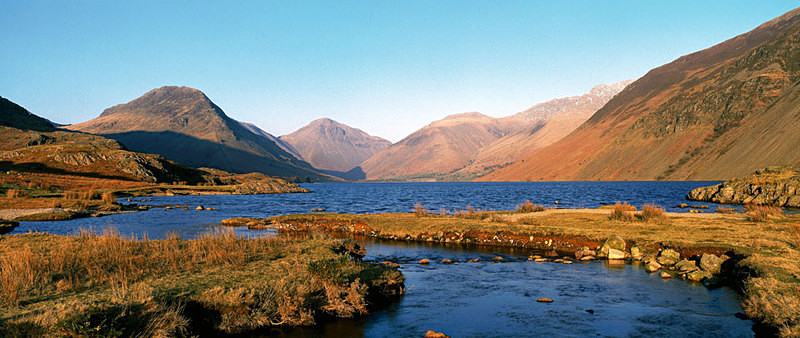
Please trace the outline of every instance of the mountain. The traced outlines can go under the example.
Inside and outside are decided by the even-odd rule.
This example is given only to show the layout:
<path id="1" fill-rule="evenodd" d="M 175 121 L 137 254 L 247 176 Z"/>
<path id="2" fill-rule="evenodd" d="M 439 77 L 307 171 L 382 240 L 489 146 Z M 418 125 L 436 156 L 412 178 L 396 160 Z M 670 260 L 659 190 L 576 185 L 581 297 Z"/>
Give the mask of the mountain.
<path id="1" fill-rule="evenodd" d="M 594 87 L 587 93 L 582 95 L 554 99 L 546 102 L 537 104 L 522 112 L 501 119 L 505 125 L 516 126 L 520 129 L 493 142 L 486 147 L 480 150 L 471 164 L 459 171 L 463 173 L 474 172 L 489 172 L 494 168 L 500 168 L 516 162 L 528 156 L 538 150 L 564 137 L 577 128 L 629 84 L 634 80 L 627 80 L 611 84 L 602 84 Z"/>
<path id="2" fill-rule="evenodd" d="M 254 133 L 237 121 L 230 118 L 200 90 L 186 87 L 166 86 L 151 91 L 132 101 L 106 109 L 98 118 L 65 128 L 104 136 L 119 141 L 131 150 L 160 154 L 189 166 L 215 168 L 236 173 L 260 172 L 269 175 L 305 180 L 327 180 L 331 178 L 315 170 L 306 162 L 299 160 L 266 137 Z"/>
<path id="3" fill-rule="evenodd" d="M 53 131 L 56 129 L 52 123 L 45 119 L 32 114 L 24 108 L 9 100 L 2 97 L 0 97 L 0 126 L 5 126 L 19 129 L 41 131 Z"/>
<path id="4" fill-rule="evenodd" d="M 477 113 L 453 115 L 424 127 L 363 163 L 360 167 L 366 174 L 367 179 L 405 180 L 410 179 L 471 180 L 514 163 L 569 134 L 633 80 L 629 80 L 612 84 L 595 86 L 590 92 L 582 95 L 555 99 L 535 105 L 529 109 L 508 117 L 494 118 Z"/>
<path id="5" fill-rule="evenodd" d="M 280 137 L 279 140 L 288 145 L 290 149 L 299 154 L 300 158 L 308 162 L 315 168 L 335 172 L 347 172 L 354 168 L 364 161 L 391 145 L 391 142 L 382 138 L 370 135 L 359 129 L 348 126 L 327 118 L 321 118 L 314 121 L 292 133 Z"/>
<path id="6" fill-rule="evenodd" d="M 450 116 L 430 124 L 413 133 L 362 163 L 360 167 L 368 180 L 383 179 L 397 179 L 424 178 L 454 172 L 468 165 L 478 151 L 507 134 L 509 128 L 497 119 L 478 113 L 464 113 Z"/>
<path id="7" fill-rule="evenodd" d="M 654 69 L 626 88 L 571 134 L 516 163 L 485 176 L 482 180 L 714 180 L 746 175 L 762 167 L 800 164 L 800 81 L 800 8 L 759 26 L 751 31 L 704 50 L 681 57 L 670 63 Z"/>
<path id="8" fill-rule="evenodd" d="M 302 160 L 302 156 L 298 153 L 288 144 L 282 141 L 278 138 L 260 128 L 256 125 L 252 123 L 240 122 L 240 124 L 250 131 L 257 135 L 264 137 L 278 145 L 282 149 L 287 152 L 291 154 L 295 157 Z"/>

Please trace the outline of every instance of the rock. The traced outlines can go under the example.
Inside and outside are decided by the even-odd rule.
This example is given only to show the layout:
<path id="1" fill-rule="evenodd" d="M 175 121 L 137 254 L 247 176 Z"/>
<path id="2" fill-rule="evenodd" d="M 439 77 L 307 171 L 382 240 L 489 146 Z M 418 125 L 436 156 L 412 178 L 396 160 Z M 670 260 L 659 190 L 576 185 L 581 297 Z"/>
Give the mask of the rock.
<path id="1" fill-rule="evenodd" d="M 676 251 L 672 249 L 663 249 L 657 258 L 657 262 L 662 265 L 671 266 L 678 262 L 680 259 L 680 254 Z"/>
<path id="2" fill-rule="evenodd" d="M 661 278 L 664 279 L 670 279 L 672 276 L 668 273 L 664 271 L 662 271 L 660 275 Z"/>
<path id="3" fill-rule="evenodd" d="M 612 248 L 608 250 L 607 255 L 608 259 L 611 260 L 620 260 L 625 259 L 625 252 Z"/>
<path id="4" fill-rule="evenodd" d="M 448 259 L 443 259 L 441 262 L 441 263 L 446 264 L 451 264 L 453 263 L 452 260 Z"/>
<path id="5" fill-rule="evenodd" d="M 467 261 L 469 263 L 473 263 L 478 262 L 481 260 L 478 258 L 473 258 L 475 259 L 471 259 Z"/>
<path id="6" fill-rule="evenodd" d="M 545 258 L 538 258 L 533 261 L 539 263 L 543 262 L 546 262 L 551 261 L 549 259 Z"/>
<path id="7" fill-rule="evenodd" d="M 197 208 L 196 206 L 196 210 L 202 210 L 206 209 L 202 206 L 198 206 Z"/>
<path id="8" fill-rule="evenodd" d="M 492 261 L 500 262 L 504 261 L 504 258 L 500 256 L 497 256 L 492 258 Z"/>
<path id="9" fill-rule="evenodd" d="M 399 266 L 399 264 L 393 262 L 387 261 L 383 261 L 379 264 L 381 264 L 387 267 L 394 268 L 398 268 Z"/>
<path id="10" fill-rule="evenodd" d="M 614 249 L 625 252 L 626 248 L 626 244 L 624 240 L 620 237 L 616 235 L 611 235 L 604 243 L 601 247 L 599 252 L 597 256 L 600 257 L 607 257 L 610 249 Z"/>
<path id="11" fill-rule="evenodd" d="M 565 260 L 561 263 L 564 264 L 573 264 L 573 262 L 569 260 Z"/>
<path id="12" fill-rule="evenodd" d="M 437 332 L 432 330 L 428 330 L 425 335 L 425 338 L 449 338 L 451 337 L 443 333 Z"/>
<path id="13" fill-rule="evenodd" d="M 418 264 L 422 264 L 425 265 L 430 263 L 430 260 L 428 259 L 423 259 L 419 261 L 418 260 Z"/>
<path id="14" fill-rule="evenodd" d="M 648 271 L 646 272 L 651 273 L 657 271 L 662 267 L 659 263 L 655 261 L 651 261 L 645 265 L 645 271 Z"/>
<path id="15" fill-rule="evenodd" d="M 675 269 L 679 271 L 681 273 L 687 273 L 699 270 L 694 261 L 690 261 L 685 259 L 678 262 L 674 265 Z"/>
<path id="16" fill-rule="evenodd" d="M 576 251 L 575 256 L 576 259 L 580 259 L 585 256 L 596 256 L 597 254 L 595 250 L 590 250 L 589 248 L 585 247 L 580 250 Z"/>
<path id="17" fill-rule="evenodd" d="M 713 275 L 716 275 L 720 273 L 722 262 L 721 258 L 713 254 L 704 253 L 701 257 L 700 262 L 700 269 L 708 272 Z"/>
<path id="18" fill-rule="evenodd" d="M 584 256 L 579 260 L 584 261 L 589 261 L 597 259 L 593 256 Z"/>
<path id="19" fill-rule="evenodd" d="M 552 299 L 545 297 L 544 297 L 537 299 L 537 302 L 548 303 L 552 303 L 553 301 Z"/>
<path id="20" fill-rule="evenodd" d="M 697 270 L 686 274 L 687 279 L 691 281 L 700 282 L 707 278 L 711 278 L 712 276 L 709 272 L 701 270 Z"/>
<path id="21" fill-rule="evenodd" d="M 637 246 L 632 246 L 630 249 L 630 254 L 632 259 L 637 260 L 641 260 L 644 256 L 645 255 L 643 251 Z"/>
<path id="22" fill-rule="evenodd" d="M 710 289 L 714 289 L 718 288 L 722 286 L 722 282 L 720 278 L 714 277 L 708 277 L 710 278 L 706 278 L 702 281 L 703 285 Z"/>
<path id="23" fill-rule="evenodd" d="M 646 254 L 646 255 L 642 257 L 641 261 L 646 264 L 657 260 L 657 256 L 655 254 L 649 253 L 651 254 Z"/>

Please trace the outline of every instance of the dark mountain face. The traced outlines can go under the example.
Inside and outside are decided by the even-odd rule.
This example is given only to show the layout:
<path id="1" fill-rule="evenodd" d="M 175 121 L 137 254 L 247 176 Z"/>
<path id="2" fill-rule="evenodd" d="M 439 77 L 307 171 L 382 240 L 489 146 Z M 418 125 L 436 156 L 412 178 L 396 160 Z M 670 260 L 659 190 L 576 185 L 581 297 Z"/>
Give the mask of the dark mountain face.
<path id="1" fill-rule="evenodd" d="M 26 109 L 7 99 L 0 97 L 0 126 L 5 126 L 24 130 L 47 131 L 54 131 L 56 128 L 50 122 L 45 119 L 30 113 Z"/>
<path id="2" fill-rule="evenodd" d="M 101 135 L 118 140 L 133 150 L 160 154 L 190 166 L 215 168 L 237 173 L 260 172 L 268 175 L 315 181 L 330 179 L 305 162 L 296 158 L 272 141 L 245 128 L 241 123 L 230 118 L 202 92 L 193 88 L 169 86 L 155 89 L 128 103 L 106 109 L 98 118 L 67 127 L 71 129 Z"/>

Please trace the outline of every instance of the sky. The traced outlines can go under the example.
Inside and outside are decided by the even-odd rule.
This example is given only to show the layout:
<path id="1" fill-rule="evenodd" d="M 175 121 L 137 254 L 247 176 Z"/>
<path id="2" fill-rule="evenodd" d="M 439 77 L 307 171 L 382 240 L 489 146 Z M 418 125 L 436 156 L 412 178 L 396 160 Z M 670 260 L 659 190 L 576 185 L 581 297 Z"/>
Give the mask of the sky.
<path id="1" fill-rule="evenodd" d="M 477 111 L 494 117 L 507 116 L 552 98 L 584 94 L 594 85 L 641 77 L 651 69 L 745 32 L 800 5 L 795 1 L 606 0 L 526 1 L 503 0 L 409 1 L 376 0 L 362 1 L 81 1 L 0 1 L 0 95 L 54 122 L 72 124 L 95 118 L 106 108 L 133 100 L 151 89 L 167 85 L 189 86 L 201 90 L 233 119 L 252 123 L 277 136 L 289 133 L 320 117 L 327 117 L 395 142 L 427 124 L 451 114 Z"/>

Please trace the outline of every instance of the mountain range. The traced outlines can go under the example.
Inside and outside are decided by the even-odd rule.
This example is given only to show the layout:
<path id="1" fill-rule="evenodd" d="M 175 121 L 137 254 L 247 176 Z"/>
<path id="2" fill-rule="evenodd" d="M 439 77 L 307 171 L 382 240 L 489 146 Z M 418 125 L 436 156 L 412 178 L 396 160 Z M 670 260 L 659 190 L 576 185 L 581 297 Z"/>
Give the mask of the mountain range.
<path id="1" fill-rule="evenodd" d="M 800 84 L 800 9 L 796 9 L 743 34 L 704 50 L 684 56 L 670 63 L 654 69 L 627 87 L 570 135 L 528 156 L 524 160 L 486 175 L 482 180 L 711 180 L 741 176 L 766 166 L 800 164 Z"/>
<path id="2" fill-rule="evenodd" d="M 361 168 L 369 180 L 432 180 L 467 180 L 482 176 L 495 170 L 511 164 L 570 133 L 632 81 L 628 80 L 609 85 L 598 85 L 585 95 L 560 98 L 541 103 L 514 115 L 502 118 L 495 118 L 475 112 L 449 116 L 422 128 L 361 164 Z"/>
<path id="3" fill-rule="evenodd" d="M 330 180 L 330 176 L 323 174 L 304 161 L 298 159 L 264 135 L 258 135 L 241 123 L 230 118 L 200 90 L 186 87 L 166 86 L 149 91 L 135 100 L 106 109 L 100 116 L 87 122 L 71 125 L 65 128 L 99 135 L 119 141 L 131 150 L 160 154 L 191 167 L 209 167 L 236 173 L 260 172 L 269 175 L 309 181 Z"/>

